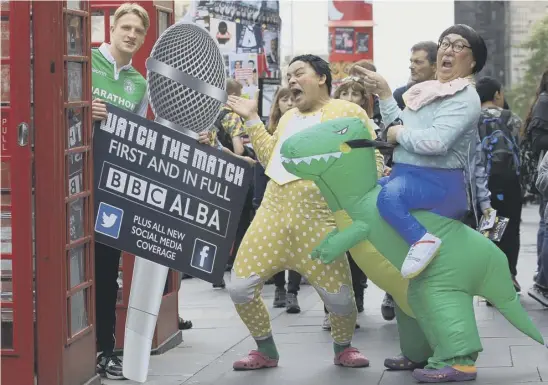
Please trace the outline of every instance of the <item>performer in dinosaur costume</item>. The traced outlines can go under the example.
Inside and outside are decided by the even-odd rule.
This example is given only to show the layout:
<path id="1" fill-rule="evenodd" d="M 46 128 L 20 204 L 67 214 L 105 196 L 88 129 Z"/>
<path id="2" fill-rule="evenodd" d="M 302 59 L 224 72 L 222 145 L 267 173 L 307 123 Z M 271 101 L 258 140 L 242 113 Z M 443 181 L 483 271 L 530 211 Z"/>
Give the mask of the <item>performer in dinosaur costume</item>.
<path id="1" fill-rule="evenodd" d="M 427 230 L 443 240 L 439 255 L 419 277 L 409 280 L 407 288 L 399 286 L 395 292 L 390 282 L 399 272 L 409 247 L 402 237 L 379 215 L 376 202 L 381 188 L 378 184 L 373 150 L 380 142 L 373 141 L 363 122 L 354 118 L 341 118 L 318 124 L 288 138 L 281 147 L 282 162 L 288 172 L 316 183 L 335 215 L 338 228 L 332 231 L 312 252 L 312 258 L 330 264 L 345 250 L 351 249 L 357 263 L 374 283 L 394 296 L 397 303 L 397 319 L 403 356 L 412 362 L 428 362 L 424 369 L 415 369 L 413 375 L 418 381 L 435 383 L 476 379 L 475 361 L 482 349 L 474 315 L 473 296 L 485 297 L 518 329 L 539 343 L 544 343 L 541 335 L 522 307 L 513 285 L 505 256 L 490 240 L 460 222 L 425 211 L 415 211 L 413 214 Z M 371 258 L 366 239 L 387 259 L 381 262 Z M 413 312 L 403 311 L 409 306 Z"/>

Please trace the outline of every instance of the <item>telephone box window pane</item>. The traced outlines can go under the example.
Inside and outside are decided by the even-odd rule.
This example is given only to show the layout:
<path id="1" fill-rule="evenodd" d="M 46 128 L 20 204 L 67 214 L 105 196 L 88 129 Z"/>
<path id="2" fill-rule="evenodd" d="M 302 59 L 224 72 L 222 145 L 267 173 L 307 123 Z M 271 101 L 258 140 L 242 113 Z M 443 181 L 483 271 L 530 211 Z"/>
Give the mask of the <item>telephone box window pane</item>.
<path id="1" fill-rule="evenodd" d="M 12 301 L 13 299 L 12 293 L 13 288 L 12 277 L 12 260 L 0 260 L 1 276 L 1 301 Z"/>
<path id="2" fill-rule="evenodd" d="M 9 42 L 10 34 L 9 25 L 10 25 L 8 16 L 2 16 L 0 19 L 1 35 L 0 50 L 0 54 L 1 58 L 8 58 L 10 53 L 10 46 Z"/>
<path id="3" fill-rule="evenodd" d="M 104 12 L 100 10 L 94 10 L 91 14 L 91 37 L 92 43 L 102 43 L 105 39 L 105 31 Z"/>
<path id="4" fill-rule="evenodd" d="M 68 149 L 83 146 L 84 144 L 82 128 L 82 108 L 68 108 L 67 111 L 68 142 Z"/>
<path id="5" fill-rule="evenodd" d="M 68 168 L 68 196 L 70 197 L 83 191 L 84 187 L 84 153 L 79 152 L 77 153 L 72 153 L 67 156 Z"/>
<path id="6" fill-rule="evenodd" d="M 2 103 L 2 104 L 11 102 L 10 101 L 10 65 L 8 64 L 1 64 L 1 84 L 0 99 Z"/>
<path id="7" fill-rule="evenodd" d="M 82 17 L 74 15 L 67 15 L 67 55 L 82 56 L 83 54 L 83 26 Z"/>
<path id="8" fill-rule="evenodd" d="M 1 311 L 1 349 L 13 349 L 13 309 L 2 308 Z"/>
<path id="9" fill-rule="evenodd" d="M 76 248 L 69 250 L 68 254 L 70 270 L 70 289 L 84 282 L 85 280 L 85 250 L 83 245 Z"/>
<path id="10" fill-rule="evenodd" d="M 88 326 L 88 316 L 87 297 L 88 289 L 85 289 L 74 294 L 70 299 L 71 328 L 70 328 L 72 336 L 73 336 L 84 329 Z"/>
<path id="11" fill-rule="evenodd" d="M 76 62 L 67 62 L 67 83 L 68 101 L 81 101 L 82 99 L 83 77 L 82 79 L 83 68 L 83 64 Z"/>
<path id="12" fill-rule="evenodd" d="M 0 254 L 12 254 L 12 227 L 11 212 L 6 210 L 2 210 L 0 216 Z"/>
<path id="13" fill-rule="evenodd" d="M 72 9 L 81 10 L 81 2 L 79 1 L 75 1 L 67 0 L 67 9 Z"/>
<path id="14" fill-rule="evenodd" d="M 69 237 L 70 243 L 84 237 L 85 233 L 84 220 L 85 222 L 84 205 L 84 198 L 80 198 L 76 200 L 69 203 L 68 217 L 69 231 Z"/>
<path id="15" fill-rule="evenodd" d="M 169 24 L 169 18 L 170 14 L 166 12 L 160 11 L 158 13 L 158 35 L 160 35 L 168 28 Z"/>

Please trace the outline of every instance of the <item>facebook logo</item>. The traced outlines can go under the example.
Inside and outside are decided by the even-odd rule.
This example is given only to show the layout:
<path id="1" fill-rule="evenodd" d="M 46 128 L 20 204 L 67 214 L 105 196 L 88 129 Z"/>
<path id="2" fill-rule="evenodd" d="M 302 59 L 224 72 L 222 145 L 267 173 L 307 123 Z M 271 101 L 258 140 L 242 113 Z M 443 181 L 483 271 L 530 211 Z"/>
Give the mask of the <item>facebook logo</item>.
<path id="1" fill-rule="evenodd" d="M 217 247 L 209 242 L 206 242 L 196 237 L 190 265 L 195 268 L 211 274 L 213 270 Z"/>
<path id="2" fill-rule="evenodd" d="M 119 239 L 120 230 L 122 222 L 123 214 L 123 210 L 105 203 L 101 201 L 96 218 L 95 229 L 96 232 L 110 237 L 115 239 Z"/>

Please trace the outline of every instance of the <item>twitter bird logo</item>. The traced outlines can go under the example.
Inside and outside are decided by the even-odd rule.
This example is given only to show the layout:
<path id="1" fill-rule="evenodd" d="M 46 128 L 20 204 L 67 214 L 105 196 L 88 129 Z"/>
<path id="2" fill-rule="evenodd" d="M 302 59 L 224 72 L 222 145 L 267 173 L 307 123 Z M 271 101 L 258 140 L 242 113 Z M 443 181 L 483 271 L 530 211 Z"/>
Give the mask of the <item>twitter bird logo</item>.
<path id="1" fill-rule="evenodd" d="M 102 214 L 102 218 L 103 224 L 102 222 L 102 227 L 107 228 L 111 228 L 115 223 L 118 217 L 117 215 L 113 213 L 109 215 L 107 215 L 104 211 Z"/>
<path id="2" fill-rule="evenodd" d="M 95 228 L 96 233 L 102 234 L 115 239 L 119 238 L 122 223 L 123 215 L 123 210 L 103 202 L 100 202 L 99 208 L 97 214 Z"/>

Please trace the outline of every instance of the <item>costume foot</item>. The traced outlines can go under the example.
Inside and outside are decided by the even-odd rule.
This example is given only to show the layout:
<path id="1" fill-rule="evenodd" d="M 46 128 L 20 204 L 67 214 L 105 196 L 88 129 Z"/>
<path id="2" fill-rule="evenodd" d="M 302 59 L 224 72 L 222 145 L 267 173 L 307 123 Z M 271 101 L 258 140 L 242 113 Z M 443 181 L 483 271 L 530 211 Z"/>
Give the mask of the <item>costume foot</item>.
<path id="1" fill-rule="evenodd" d="M 441 369 L 415 369 L 412 374 L 414 378 L 420 382 L 427 383 L 434 383 L 457 382 L 476 380 L 477 375 L 476 368 L 472 366 L 466 367 L 459 367 L 460 370 L 450 366 L 447 366 Z"/>
<path id="2" fill-rule="evenodd" d="M 426 366 L 427 362 L 422 362 L 418 363 L 410 360 L 406 357 L 402 355 L 385 359 L 384 364 L 385 367 L 391 370 L 397 371 L 406 370 L 422 369 Z"/>
<path id="3" fill-rule="evenodd" d="M 395 317 L 395 307 L 393 299 L 391 295 L 387 293 L 386 293 L 381 306 L 381 313 L 383 317 L 383 319 L 389 321 L 394 319 Z"/>
<path id="4" fill-rule="evenodd" d="M 247 356 L 233 363 L 233 370 L 255 370 L 259 369 L 277 367 L 278 365 L 278 359 L 273 359 L 258 351 L 252 350 Z"/>
<path id="5" fill-rule="evenodd" d="M 437 254 L 441 246 L 441 240 L 433 235 L 428 233 L 426 233 L 421 239 L 412 245 L 402 265 L 401 273 L 404 278 L 410 279 L 419 275 L 429 264 Z"/>
<path id="6" fill-rule="evenodd" d="M 348 347 L 341 352 L 336 355 L 334 360 L 334 364 L 346 367 L 365 367 L 369 366 L 369 360 L 359 352 L 359 350 L 353 347 Z"/>
<path id="7" fill-rule="evenodd" d="M 285 288 L 281 287 L 277 287 L 275 290 L 275 295 L 273 303 L 273 307 L 276 308 L 282 308 L 286 306 L 286 298 L 287 294 Z"/>

